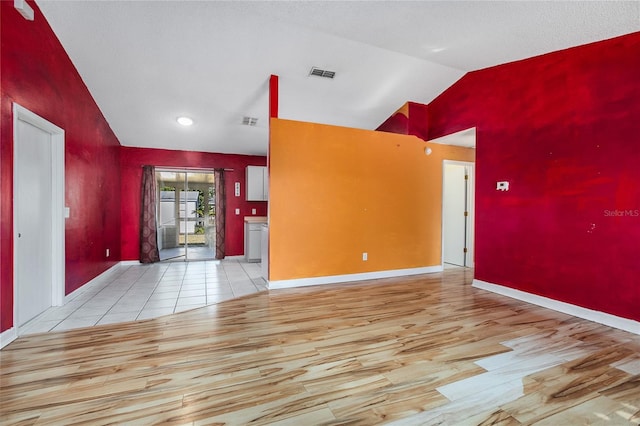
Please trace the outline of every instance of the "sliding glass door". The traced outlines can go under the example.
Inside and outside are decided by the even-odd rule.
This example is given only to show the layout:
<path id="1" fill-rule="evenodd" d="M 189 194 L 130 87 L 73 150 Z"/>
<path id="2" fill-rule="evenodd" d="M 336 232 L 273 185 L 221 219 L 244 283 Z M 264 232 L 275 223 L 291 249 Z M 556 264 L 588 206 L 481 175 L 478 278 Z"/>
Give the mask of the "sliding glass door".
<path id="1" fill-rule="evenodd" d="M 213 172 L 160 169 L 156 169 L 156 173 L 158 192 L 158 243 L 161 260 L 203 260 L 215 258 L 215 189 Z"/>

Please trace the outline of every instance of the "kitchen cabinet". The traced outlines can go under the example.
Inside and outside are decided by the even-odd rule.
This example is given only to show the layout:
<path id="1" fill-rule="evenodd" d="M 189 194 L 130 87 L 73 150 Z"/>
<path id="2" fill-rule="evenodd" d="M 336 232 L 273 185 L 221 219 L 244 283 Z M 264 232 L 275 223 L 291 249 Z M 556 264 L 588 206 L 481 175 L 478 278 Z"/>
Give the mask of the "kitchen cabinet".
<path id="1" fill-rule="evenodd" d="M 261 166 L 246 166 L 246 201 L 268 201 L 268 171 L 267 167 Z"/>
<path id="2" fill-rule="evenodd" d="M 262 251 L 261 247 L 262 243 L 262 225 L 266 223 L 266 217 L 259 217 L 255 216 L 253 217 L 245 217 L 245 235 L 244 248 L 245 260 L 248 262 L 260 262 L 262 257 Z"/>
<path id="3" fill-rule="evenodd" d="M 266 223 L 261 224 L 262 229 L 261 236 L 261 275 L 268 284 L 269 279 L 268 272 L 268 267 L 269 263 L 268 256 L 269 253 L 268 248 L 268 243 L 269 239 L 268 234 L 268 224 Z"/>

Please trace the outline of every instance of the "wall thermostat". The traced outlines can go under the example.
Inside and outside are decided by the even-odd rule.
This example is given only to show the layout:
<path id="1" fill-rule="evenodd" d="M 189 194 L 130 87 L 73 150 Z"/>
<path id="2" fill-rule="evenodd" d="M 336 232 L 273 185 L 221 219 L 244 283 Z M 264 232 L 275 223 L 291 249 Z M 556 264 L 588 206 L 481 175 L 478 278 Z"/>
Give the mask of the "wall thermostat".
<path id="1" fill-rule="evenodd" d="M 507 181 L 500 181 L 498 182 L 497 183 L 497 188 L 495 189 L 502 191 L 508 191 L 509 189 L 509 182 Z"/>

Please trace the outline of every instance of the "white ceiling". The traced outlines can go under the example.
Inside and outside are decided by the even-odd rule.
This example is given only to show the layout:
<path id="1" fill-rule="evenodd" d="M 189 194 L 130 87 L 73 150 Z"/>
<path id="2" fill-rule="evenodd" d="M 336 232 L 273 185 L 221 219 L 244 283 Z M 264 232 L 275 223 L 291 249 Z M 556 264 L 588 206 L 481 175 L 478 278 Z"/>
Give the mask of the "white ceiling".
<path id="1" fill-rule="evenodd" d="M 266 154 L 268 137 L 268 80 L 271 73 L 280 76 L 279 117 L 360 128 L 374 129 L 407 101 L 428 103 L 467 72 L 640 30 L 640 1 L 500 2 L 478 1 L 88 1 L 37 0 L 37 2 L 70 57 L 122 145 L 243 154 Z M 337 72 L 334 81 L 307 75 L 313 66 Z M 183 129 L 174 119 L 183 114 L 194 118 L 195 125 Z M 241 126 L 243 116 L 258 117 L 257 127 Z"/>
<path id="2" fill-rule="evenodd" d="M 434 139 L 427 141 L 432 143 L 448 145 L 452 145 L 464 147 L 469 148 L 475 148 L 476 144 L 476 127 L 472 128 L 450 134 Z"/>

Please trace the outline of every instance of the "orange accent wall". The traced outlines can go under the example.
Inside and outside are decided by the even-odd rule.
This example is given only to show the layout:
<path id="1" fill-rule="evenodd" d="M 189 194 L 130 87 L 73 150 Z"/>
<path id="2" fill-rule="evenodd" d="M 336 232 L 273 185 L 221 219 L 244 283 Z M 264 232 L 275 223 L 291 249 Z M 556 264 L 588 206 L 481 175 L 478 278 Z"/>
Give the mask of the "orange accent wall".
<path id="1" fill-rule="evenodd" d="M 474 149 L 431 144 L 432 154 L 428 156 L 424 154 L 425 142 L 412 136 L 277 119 L 271 119 L 270 148 L 270 280 L 296 279 L 441 265 L 442 160 L 474 161 Z M 362 252 L 368 252 L 368 261 L 362 261 Z"/>

